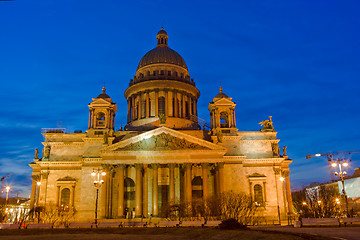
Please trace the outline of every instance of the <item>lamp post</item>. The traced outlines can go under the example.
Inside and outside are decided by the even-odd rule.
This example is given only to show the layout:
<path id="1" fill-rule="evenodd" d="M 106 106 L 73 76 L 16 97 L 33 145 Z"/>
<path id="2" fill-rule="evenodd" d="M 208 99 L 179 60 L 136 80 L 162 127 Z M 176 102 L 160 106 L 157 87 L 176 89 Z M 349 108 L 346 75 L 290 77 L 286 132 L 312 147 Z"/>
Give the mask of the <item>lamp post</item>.
<path id="1" fill-rule="evenodd" d="M 345 190 L 344 180 L 344 176 L 347 175 L 347 172 L 342 170 L 342 166 L 347 168 L 348 164 L 345 160 L 346 159 L 342 159 L 338 158 L 340 159 L 334 160 L 331 164 L 331 166 L 336 169 L 338 166 L 339 170 L 337 173 L 337 170 L 334 174 L 340 178 L 342 183 L 342 192 L 344 196 L 345 200 L 346 208 L 346 213 L 347 217 L 349 217 L 348 202 L 347 196 Z"/>
<path id="2" fill-rule="evenodd" d="M 7 210 L 8 196 L 9 192 L 11 188 L 9 187 L 11 186 L 8 186 L 4 189 L 6 190 L 6 194 L 5 209 L 6 213 L 8 209 Z"/>
<path id="3" fill-rule="evenodd" d="M 94 185 L 96 188 L 96 193 L 95 210 L 95 224 L 97 224 L 97 216 L 98 200 L 99 190 L 101 186 L 104 182 L 102 179 L 103 176 L 106 176 L 106 172 L 99 168 L 97 169 L 93 169 L 91 176 L 95 178 L 94 182 L 93 180 Z"/>

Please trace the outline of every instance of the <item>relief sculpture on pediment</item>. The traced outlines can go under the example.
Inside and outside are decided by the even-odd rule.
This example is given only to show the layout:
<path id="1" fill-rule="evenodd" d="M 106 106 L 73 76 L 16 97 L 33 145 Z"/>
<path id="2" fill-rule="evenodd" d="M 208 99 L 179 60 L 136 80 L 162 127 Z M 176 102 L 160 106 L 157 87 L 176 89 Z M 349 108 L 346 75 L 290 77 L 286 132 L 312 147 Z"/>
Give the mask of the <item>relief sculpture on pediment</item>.
<path id="1" fill-rule="evenodd" d="M 133 151 L 138 150 L 148 151 L 169 150 L 194 149 L 192 150 L 202 150 L 209 149 L 205 147 L 198 144 L 189 142 L 184 139 L 175 137 L 169 134 L 163 133 L 161 133 L 161 134 L 153 136 L 150 138 L 134 143 L 131 144 L 117 150 Z"/>

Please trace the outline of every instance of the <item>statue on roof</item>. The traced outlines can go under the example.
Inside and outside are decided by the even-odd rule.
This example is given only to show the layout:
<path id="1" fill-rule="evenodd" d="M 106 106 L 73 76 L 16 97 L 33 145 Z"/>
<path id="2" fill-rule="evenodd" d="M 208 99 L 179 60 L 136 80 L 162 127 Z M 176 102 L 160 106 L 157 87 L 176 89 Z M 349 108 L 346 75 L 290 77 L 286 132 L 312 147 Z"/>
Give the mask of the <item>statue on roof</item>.
<path id="1" fill-rule="evenodd" d="M 37 148 L 35 148 L 35 159 L 39 159 L 39 152 Z"/>
<path id="2" fill-rule="evenodd" d="M 219 143 L 222 143 L 223 135 L 222 130 L 219 128 L 217 128 L 216 133 L 217 139 Z"/>
<path id="3" fill-rule="evenodd" d="M 278 143 L 272 143 L 272 148 L 273 154 L 275 157 L 279 157 L 280 155 L 280 149 Z"/>
<path id="4" fill-rule="evenodd" d="M 105 132 L 104 137 L 104 144 L 108 144 L 108 136 L 109 138 L 108 132 Z"/>
<path id="5" fill-rule="evenodd" d="M 265 120 L 259 123 L 262 126 L 264 127 L 259 131 L 264 132 L 273 132 L 275 131 L 273 126 L 272 117 L 273 116 L 269 116 L 269 120 Z"/>
<path id="6" fill-rule="evenodd" d="M 49 158 L 50 154 L 50 151 L 51 149 L 50 145 L 46 145 L 44 148 L 44 158 Z"/>
<path id="7" fill-rule="evenodd" d="M 167 117 L 166 116 L 165 114 L 159 114 L 160 125 L 161 124 L 165 124 L 166 122 Z"/>
<path id="8" fill-rule="evenodd" d="M 286 156 L 287 154 L 287 147 L 285 144 L 283 147 L 283 156 Z"/>

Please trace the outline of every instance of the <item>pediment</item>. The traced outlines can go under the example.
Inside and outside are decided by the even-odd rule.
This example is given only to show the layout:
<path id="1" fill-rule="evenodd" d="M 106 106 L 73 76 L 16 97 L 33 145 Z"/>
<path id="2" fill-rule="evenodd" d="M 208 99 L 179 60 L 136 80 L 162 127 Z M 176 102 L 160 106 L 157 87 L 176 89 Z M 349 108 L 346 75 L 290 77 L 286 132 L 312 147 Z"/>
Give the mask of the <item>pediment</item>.
<path id="1" fill-rule="evenodd" d="M 98 98 L 93 98 L 93 102 L 89 104 L 94 105 L 112 105 L 112 103 L 108 101 L 104 100 L 106 99 Z"/>
<path id="2" fill-rule="evenodd" d="M 56 181 L 76 181 L 76 179 L 72 177 L 68 176 L 61 178 Z"/>
<path id="3" fill-rule="evenodd" d="M 266 178 L 266 176 L 262 174 L 260 174 L 256 172 L 257 173 L 252 173 L 254 174 L 247 176 L 250 178 Z"/>
<path id="4" fill-rule="evenodd" d="M 127 151 L 160 151 L 193 150 L 209 150 L 207 151 L 215 150 L 219 150 L 226 151 L 226 149 L 221 146 L 215 144 L 195 137 L 175 130 L 164 127 L 161 127 L 156 129 L 146 132 L 109 146 L 103 149 L 102 152 Z"/>
<path id="5" fill-rule="evenodd" d="M 232 99 L 225 98 L 221 98 L 213 103 L 216 105 L 236 105 L 235 103 L 230 100 Z"/>

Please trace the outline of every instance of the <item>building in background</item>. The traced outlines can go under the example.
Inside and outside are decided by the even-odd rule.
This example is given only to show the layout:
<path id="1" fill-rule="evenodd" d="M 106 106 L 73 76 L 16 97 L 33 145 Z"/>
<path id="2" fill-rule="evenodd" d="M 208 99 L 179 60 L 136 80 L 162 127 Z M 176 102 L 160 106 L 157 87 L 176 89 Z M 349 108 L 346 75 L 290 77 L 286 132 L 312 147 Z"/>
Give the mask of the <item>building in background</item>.
<path id="1" fill-rule="evenodd" d="M 313 184 L 305 189 L 306 198 L 311 201 L 315 201 L 322 200 L 324 196 L 321 195 L 327 195 L 327 197 L 331 196 L 332 198 L 327 200 L 336 203 L 336 201 L 339 205 L 342 215 L 346 210 L 345 206 L 346 206 L 345 200 L 343 194 L 343 188 L 342 184 L 341 179 L 331 182 L 324 183 L 318 184 Z M 356 215 L 360 215 L 360 168 L 355 168 L 355 171 L 353 175 L 344 177 L 344 181 L 345 191 L 348 199 L 348 203 L 349 213 L 351 216 Z"/>
<path id="2" fill-rule="evenodd" d="M 175 51 L 168 47 L 168 35 L 162 28 L 157 35 L 157 46 L 144 55 L 140 61 L 136 72 L 124 94 L 127 101 L 127 126 L 115 132 L 115 115 L 118 106 L 107 94 L 105 88 L 89 105 L 89 119 L 87 132 L 66 133 L 62 130 L 50 130 L 43 134 L 45 138 L 42 159 L 37 155 L 30 165 L 33 169 L 33 180 L 30 207 L 54 205 L 63 211 L 73 211 L 77 221 L 91 221 L 94 217 L 96 194 L 91 173 L 98 170 L 107 171 L 99 195 L 99 218 L 122 218 L 128 216 L 130 211 L 136 217 L 163 216 L 162 211 L 166 205 L 205 199 L 229 191 L 248 194 L 258 206 L 258 213 L 266 219 L 287 219 L 288 212 L 292 212 L 289 173 L 289 165 L 292 161 L 287 157 L 285 146 L 281 155 L 277 137 L 271 118 L 261 122 L 263 128 L 259 131 L 238 131 L 235 114 L 236 105 L 220 86 L 219 92 L 209 103 L 210 124 L 197 117 L 197 104 L 200 93 L 190 75 L 184 59 Z"/>

